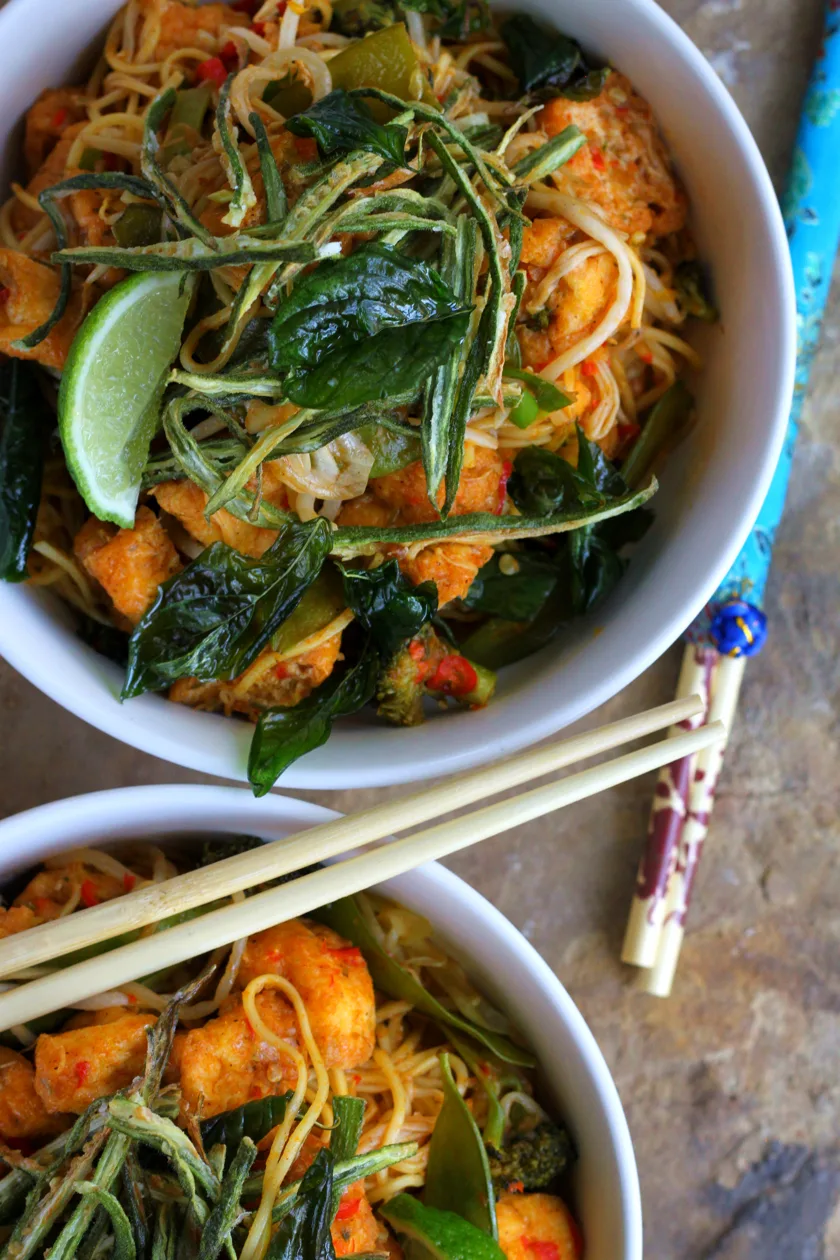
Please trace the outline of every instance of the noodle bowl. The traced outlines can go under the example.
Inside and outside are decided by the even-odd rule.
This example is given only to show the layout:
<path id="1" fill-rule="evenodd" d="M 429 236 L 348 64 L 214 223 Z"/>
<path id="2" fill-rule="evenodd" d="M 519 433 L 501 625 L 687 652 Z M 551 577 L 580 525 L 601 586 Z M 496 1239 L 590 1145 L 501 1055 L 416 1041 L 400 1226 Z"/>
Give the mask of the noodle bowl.
<path id="1" fill-rule="evenodd" d="M 575 1203 L 592 1257 L 637 1260 L 634 1178 L 620 1111 L 588 1034 L 563 993 L 528 948 L 499 916 L 447 873 L 435 868 L 405 878 L 368 901 L 364 914 L 377 923 L 383 947 L 437 991 L 450 1008 L 510 1035 L 512 1018 L 520 1022 L 528 1039 L 536 1032 L 542 1075 L 535 1099 L 529 1071 L 511 1066 L 511 1082 L 502 1087 L 501 1102 L 508 1124 L 540 1125 L 549 1116 L 568 1115 L 580 1155 L 576 1176 Z M 360 1150 L 367 1153 L 393 1142 L 417 1143 L 417 1150 L 365 1181 L 365 1196 L 376 1212 L 422 1185 L 429 1157 L 429 1138 L 442 1102 L 439 1051 L 447 1047 L 447 1036 L 413 1015 L 405 1001 L 377 996 L 375 1046 L 369 1061 L 354 1070 L 318 1072 L 318 1044 L 313 1048 L 305 1026 L 307 1014 L 317 1038 L 324 1035 L 323 1011 L 300 970 L 293 979 L 251 974 L 259 965 L 253 949 L 242 955 L 235 945 L 240 979 L 232 981 L 234 992 L 243 994 L 256 1035 L 270 1043 L 276 1023 L 264 1004 L 270 984 L 296 1009 L 289 1056 L 279 1051 L 276 1091 L 303 1087 L 297 1122 L 271 1139 L 278 1158 L 268 1157 L 266 1170 L 278 1170 L 296 1135 L 309 1152 L 329 1135 L 320 1128 L 305 1130 L 310 1120 L 332 1126 L 336 1098 L 353 1093 L 366 1102 Z M 243 804 L 241 794 L 221 789 L 145 789 L 65 802 L 58 818 L 54 806 L 2 825 L 0 834 L 9 863 L 30 862 L 15 836 L 26 832 L 30 854 L 47 853 L 53 873 L 83 862 L 91 880 L 100 872 L 122 883 L 126 871 L 143 880 L 161 872 L 161 859 L 182 864 L 187 853 L 198 852 L 195 839 L 158 840 L 152 853 L 146 840 L 129 839 L 114 817 L 132 816 L 131 831 L 139 838 L 148 827 L 176 836 L 179 830 L 200 831 L 212 816 L 214 827 L 258 828 L 267 834 L 320 817 L 324 811 L 279 798 Z M 198 1060 L 190 1039 L 213 1027 L 214 1013 L 191 1000 L 182 1012 L 179 1057 L 186 1091 Z M 452 1079 L 481 1127 L 485 1127 L 487 1095 L 471 1067 L 449 1043 Z M 100 849 L 72 852 L 76 810 L 87 837 L 97 847 L 116 826 L 123 836 L 122 845 L 100 862 Z M 228 1057 L 224 1090 L 236 1089 L 237 1059 Z M 424 912 L 436 905 L 435 935 L 430 943 Z M 55 1059 L 45 1048 L 34 1053 L 43 1070 Z M 476 979 L 486 993 L 487 976 L 496 973 L 487 997 L 477 1001 Z M 484 959 L 477 968 L 470 951 L 483 939 Z M 293 1060 L 302 1053 L 307 1063 L 305 1082 Z M 210 1002 L 224 1004 L 215 977 Z M 68 1060 L 69 1090 L 77 1088 L 77 1075 Z M 219 973 L 230 982 L 233 970 L 219 962 Z M 337 1224 L 356 1221 L 355 1214 L 343 1214 Z M 220 856 L 224 841 L 214 840 L 214 856 Z M 133 1012 L 146 1000 L 139 989 Z M 469 980 L 455 954 L 468 963 Z M 411 908 L 394 906 L 394 895 Z M 258 1255 L 259 1228 L 252 1237 Z M 53 1045 L 69 1034 L 55 1033 Z"/>

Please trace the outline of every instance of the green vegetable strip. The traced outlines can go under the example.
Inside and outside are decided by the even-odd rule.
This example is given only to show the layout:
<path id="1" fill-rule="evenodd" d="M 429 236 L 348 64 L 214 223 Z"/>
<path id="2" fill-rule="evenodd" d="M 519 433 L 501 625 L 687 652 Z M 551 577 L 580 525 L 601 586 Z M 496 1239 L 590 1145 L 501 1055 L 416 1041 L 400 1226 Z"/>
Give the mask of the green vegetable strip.
<path id="1" fill-rule="evenodd" d="M 570 160 L 587 141 L 586 135 L 574 125 L 569 125 L 559 134 L 518 161 L 512 169 L 517 178 L 530 184 L 543 179 Z"/>
<path id="2" fill-rule="evenodd" d="M 230 73 L 220 90 L 215 121 L 221 145 L 221 160 L 228 181 L 233 191 L 233 197 L 222 221 L 234 228 L 239 228 L 248 212 L 255 206 L 257 201 L 253 186 L 235 136 L 235 129 L 232 124 L 232 109 L 229 98 L 231 85 L 235 76 Z"/>
<path id="3" fill-rule="evenodd" d="M 174 88 L 169 88 L 153 100 L 147 111 L 141 148 L 141 169 L 145 178 L 159 197 L 163 199 L 172 218 L 188 233 L 198 238 L 211 250 L 215 248 L 215 238 L 193 215 L 186 201 L 174 184 L 164 172 L 159 163 L 160 142 L 157 133 L 165 117 L 175 102 L 176 94 Z"/>
<path id="4" fill-rule="evenodd" d="M 433 124 L 446 132 L 450 139 L 459 147 L 474 166 L 479 176 L 491 195 L 500 205 L 504 206 L 503 184 L 492 175 L 480 151 L 472 144 L 458 127 L 437 110 L 417 102 L 406 102 L 391 94 L 374 88 L 359 88 L 350 93 L 354 96 L 371 96 L 396 109 L 410 110 L 414 117 Z M 511 177 L 504 183 L 513 183 Z"/>
<path id="5" fill-rule="evenodd" d="M 645 489 L 629 493 L 615 500 L 607 508 L 600 507 L 590 512 L 580 510 L 537 516 L 512 515 L 496 516 L 489 513 L 476 513 L 418 525 L 390 526 L 344 526 L 333 531 L 331 553 L 345 559 L 376 553 L 382 544 L 393 543 L 406 544 L 464 538 L 474 542 L 498 543 L 504 539 L 534 537 L 565 532 L 631 511 L 646 502 L 658 488 L 655 478 Z"/>
<path id="6" fill-rule="evenodd" d="M 218 1180 L 209 1165 L 201 1158 L 189 1137 L 172 1122 L 158 1115 L 147 1107 L 116 1095 L 109 1104 L 110 1123 L 117 1136 L 128 1142 L 133 1139 L 149 1146 L 166 1156 L 171 1163 L 196 1220 L 202 1224 L 208 1216 L 208 1209 L 196 1190 L 196 1183 L 212 1202 L 217 1202 L 220 1188 Z"/>
<path id="7" fill-rule="evenodd" d="M 72 1260 L 80 1242 L 88 1228 L 99 1205 L 96 1199 L 89 1193 L 83 1199 L 64 1226 L 50 1250 L 50 1260 Z M 119 1134 L 112 1133 L 107 1142 L 89 1182 L 95 1188 L 107 1191 L 117 1178 L 130 1148 L 130 1140 Z"/>
<path id="8" fill-rule="evenodd" d="M 12 344 L 13 349 L 25 351 L 32 349 L 42 342 L 61 319 L 66 311 L 70 296 L 72 283 L 72 272 L 69 264 L 63 264 L 61 268 L 59 293 L 54 307 L 47 320 L 26 336 L 15 340 Z M 66 226 L 62 215 L 51 195 L 51 190 L 42 190 L 38 197 L 39 203 L 49 218 L 54 230 L 57 242 L 60 248 L 64 248 L 67 244 Z"/>
<path id="9" fill-rule="evenodd" d="M 443 167 L 471 208 L 482 235 L 489 262 L 489 290 L 478 330 L 471 347 L 459 389 L 455 412 L 451 421 L 446 479 L 446 499 L 443 509 L 444 517 L 449 513 L 457 493 L 463 457 L 463 434 L 472 409 L 474 393 L 479 378 L 483 373 L 493 395 L 496 377 L 500 384 L 508 319 L 508 305 L 506 301 L 506 279 L 498 248 L 499 232 L 483 203 L 476 194 L 466 174 L 450 155 L 438 136 L 429 132 L 428 142 L 441 161 Z"/>
<path id="10" fill-rule="evenodd" d="M 193 373 L 176 369 L 171 372 L 169 379 L 171 383 L 185 386 L 194 391 L 208 396 L 241 394 L 246 397 L 262 397 L 275 398 L 278 402 L 283 400 L 282 383 L 277 376 L 261 373 L 240 373 L 234 372 L 224 375 L 214 375 L 199 373 Z"/>
<path id="11" fill-rule="evenodd" d="M 312 245 L 301 242 L 284 241 L 263 243 L 248 237 L 232 237 L 227 240 L 214 238 L 214 247 L 210 248 L 193 239 L 123 249 L 114 247 L 78 247 L 57 251 L 51 258 L 56 263 L 97 264 L 118 267 L 131 271 L 207 271 L 226 266 L 286 261 L 305 264 L 315 260 L 318 255 Z"/>
<path id="12" fill-rule="evenodd" d="M 387 233 L 397 231 L 404 233 L 411 231 L 428 231 L 448 235 L 455 235 L 455 229 L 451 224 L 438 220 L 425 219 L 418 216 L 378 214 L 354 218 L 349 217 L 341 222 L 334 231 L 338 234 L 365 232 Z"/>
<path id="13" fill-rule="evenodd" d="M 637 487 L 646 476 L 664 446 L 687 420 L 694 403 L 694 398 L 682 380 L 676 380 L 654 405 L 633 447 L 621 467 L 621 475 L 626 483 L 633 488 Z"/>
<path id="14" fill-rule="evenodd" d="M 411 1157 L 417 1153 L 417 1145 L 414 1141 L 406 1143 L 390 1145 L 346 1161 L 337 1161 L 333 1177 L 333 1192 L 340 1194 L 356 1181 L 375 1173 Z M 298 1194 L 302 1182 L 298 1181 L 286 1187 L 280 1192 L 272 1212 L 272 1223 L 276 1224 L 286 1216 L 291 1209 Z M 260 1189 L 263 1182 L 260 1178 Z M 246 1185 L 246 1192 L 250 1187 Z"/>
<path id="15" fill-rule="evenodd" d="M 121 1179 L 127 1214 L 130 1220 L 137 1250 L 141 1257 L 145 1257 L 148 1246 L 149 1236 L 146 1206 L 144 1195 L 146 1189 L 144 1173 L 139 1164 L 135 1152 L 130 1150 L 122 1170 Z"/>
<path id="16" fill-rule="evenodd" d="M 373 174 L 380 164 L 379 155 L 366 153 L 352 155 L 334 166 L 314 185 L 303 193 L 288 215 L 284 225 L 284 238 L 291 240 L 308 240 L 339 198 L 354 184 L 365 177 Z M 294 269 L 288 264 L 272 282 L 267 295 L 268 305 L 275 304 L 281 289 L 300 268 Z M 325 242 L 331 233 L 321 230 L 314 239 L 316 244 Z M 256 292 L 259 293 L 274 273 L 273 269 Z"/>
<path id="17" fill-rule="evenodd" d="M 95 1136 L 82 1153 L 73 1160 L 62 1177 L 53 1180 L 45 1197 L 40 1198 L 43 1185 L 40 1177 L 29 1197 L 23 1215 L 16 1225 L 2 1253 L 3 1260 L 26 1260 L 42 1254 L 42 1245 L 72 1198 L 76 1182 L 88 1179 L 105 1141 L 105 1133 L 100 1133 Z"/>
<path id="18" fill-rule="evenodd" d="M 222 1181 L 218 1200 L 206 1222 L 202 1234 L 197 1260 L 215 1260 L 226 1243 L 242 1214 L 240 1203 L 243 1187 L 257 1154 L 257 1147 L 250 1138 L 244 1137 L 240 1143 L 229 1168 Z"/>
<path id="19" fill-rule="evenodd" d="M 295 431 L 306 417 L 306 413 L 299 411 L 286 422 L 269 428 L 262 433 L 254 445 L 235 470 L 225 480 L 208 501 L 204 513 L 208 518 L 215 512 L 225 507 L 235 497 L 243 491 L 247 483 L 265 460 L 274 452 L 276 448 L 287 436 Z"/>
<path id="20" fill-rule="evenodd" d="M 284 185 L 268 137 L 263 121 L 258 113 L 252 111 L 248 117 L 254 129 L 266 199 L 267 215 L 268 224 L 281 227 L 288 213 L 288 203 Z"/>
<path id="21" fill-rule="evenodd" d="M 151 1260 L 175 1260 L 177 1249 L 178 1236 L 177 1229 L 177 1211 L 173 1203 L 163 1203 L 158 1209 L 152 1247 Z"/>
<path id="22" fill-rule="evenodd" d="M 451 427 L 459 381 L 459 370 L 469 349 L 470 339 L 469 334 L 463 346 L 456 347 L 449 359 L 433 374 L 425 393 L 421 431 L 423 462 L 429 500 L 437 512 L 438 494 L 449 464 L 450 445 L 453 438 Z M 461 303 L 466 305 L 473 297 L 473 276 L 478 244 L 476 224 L 464 214 L 457 219 L 455 241 L 444 241 L 440 271 L 442 276 Z"/>
<path id="23" fill-rule="evenodd" d="M 208 398 L 200 399 L 175 399 L 164 412 L 163 423 L 164 431 L 174 455 L 187 477 L 193 481 L 211 497 L 224 485 L 224 479 L 203 452 L 200 446 L 186 428 L 183 418 L 193 410 L 205 410 L 226 419 L 225 413 Z M 280 529 L 294 517 L 267 503 L 259 504 L 259 511 L 254 522 L 250 521 L 249 513 L 253 511 L 255 498 L 249 491 L 242 489 L 237 497 L 228 503 L 227 510 L 239 520 L 258 524 L 267 528 Z"/>
<path id="24" fill-rule="evenodd" d="M 110 1220 L 114 1236 L 114 1247 L 112 1253 L 114 1260 L 136 1260 L 136 1247 L 130 1221 L 125 1211 L 115 1196 L 93 1182 L 87 1181 L 76 1184 L 75 1191 L 85 1197 L 89 1197 L 103 1208 Z"/>

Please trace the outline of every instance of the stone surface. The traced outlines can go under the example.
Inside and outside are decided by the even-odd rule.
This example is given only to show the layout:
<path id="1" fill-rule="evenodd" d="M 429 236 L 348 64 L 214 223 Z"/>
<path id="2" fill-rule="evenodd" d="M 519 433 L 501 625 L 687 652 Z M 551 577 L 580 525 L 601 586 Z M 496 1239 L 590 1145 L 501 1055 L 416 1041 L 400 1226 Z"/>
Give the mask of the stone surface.
<path id="1" fill-rule="evenodd" d="M 558 972 L 588 1019 L 617 1079 L 635 1141 L 644 1192 L 648 1260 L 836 1260 L 840 1255 L 840 840 L 837 743 L 840 478 L 835 395 L 840 348 L 840 310 L 834 301 L 818 356 L 769 594 L 770 638 L 764 654 L 749 667 L 705 862 L 702 866 L 674 996 L 667 1003 L 639 994 L 618 956 L 652 782 L 638 781 L 463 854 L 452 865 L 518 925 Z M 800 98 L 819 36 L 821 0 L 666 0 L 665 6 L 707 53 L 752 125 L 778 183 L 783 177 Z M 125 784 L 202 779 L 117 744 L 63 712 L 5 667 L 0 667 L 0 750 L 3 790 L 0 812 L 9 813 L 64 795 Z M 678 668 L 678 647 L 597 716 L 604 720 L 671 698 Z M 380 794 L 309 794 L 340 809 L 358 808 Z"/>

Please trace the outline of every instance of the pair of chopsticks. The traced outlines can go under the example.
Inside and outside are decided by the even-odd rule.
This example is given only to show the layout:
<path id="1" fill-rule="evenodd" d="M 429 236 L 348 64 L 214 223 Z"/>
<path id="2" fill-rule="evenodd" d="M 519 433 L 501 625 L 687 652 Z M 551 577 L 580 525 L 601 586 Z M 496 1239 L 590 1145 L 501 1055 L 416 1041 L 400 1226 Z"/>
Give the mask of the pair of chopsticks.
<path id="1" fill-rule="evenodd" d="M 673 735 L 659 742 L 354 856 L 276 888 L 272 888 L 22 984 L 0 995 L 0 1030 L 23 1024 L 45 1014 L 230 943 L 466 847 L 718 743 L 726 731 L 719 722 Z M 704 708 L 701 696 L 691 696 L 450 780 L 438 786 L 316 827 L 34 928 L 5 940 L 0 948 L 0 979 L 16 976 L 30 968 L 57 962 L 74 952 L 150 926 L 162 920 L 320 862 L 333 859 L 407 829 L 696 716 Z"/>

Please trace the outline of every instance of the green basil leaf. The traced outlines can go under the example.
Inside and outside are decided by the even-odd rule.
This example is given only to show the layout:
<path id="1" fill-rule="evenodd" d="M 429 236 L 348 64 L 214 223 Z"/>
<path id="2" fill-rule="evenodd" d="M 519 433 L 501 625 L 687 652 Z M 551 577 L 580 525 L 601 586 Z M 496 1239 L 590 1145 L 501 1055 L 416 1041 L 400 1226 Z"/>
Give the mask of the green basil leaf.
<path id="1" fill-rule="evenodd" d="M 27 561 L 40 500 L 45 435 L 55 420 L 38 386 L 36 370 L 31 364 L 15 359 L 4 359 L 0 365 L 0 579 L 17 583 L 27 578 Z"/>
<path id="2" fill-rule="evenodd" d="M 336 1260 L 330 1231 L 334 1210 L 334 1190 L 333 1181 L 334 1159 L 330 1151 L 321 1149 L 303 1178 L 298 1193 L 288 1213 L 283 1217 L 266 1254 L 266 1260 Z"/>
<path id="3" fill-rule="evenodd" d="M 489 1030 L 445 1007 L 432 995 L 408 969 L 401 966 L 382 947 L 363 916 L 355 897 L 349 896 L 338 900 L 314 912 L 313 917 L 328 925 L 361 950 L 370 971 L 376 988 L 398 1000 L 404 1000 L 445 1028 L 452 1027 L 474 1039 L 501 1061 L 525 1067 L 535 1067 L 535 1060 L 532 1054 L 500 1034 Z"/>
<path id="4" fill-rule="evenodd" d="M 508 48 L 512 68 L 519 79 L 523 92 L 535 94 L 540 100 L 559 95 L 575 100 L 589 100 L 600 93 L 610 72 L 608 68 L 594 68 L 587 61 L 578 43 L 562 33 L 549 32 L 528 15 L 518 14 L 505 21 L 501 29 L 502 37 Z"/>
<path id="5" fill-rule="evenodd" d="M 219 1114 L 201 1122 L 200 1128 L 204 1147 L 208 1151 L 215 1145 L 220 1144 L 226 1147 L 226 1166 L 230 1164 L 240 1143 L 246 1137 L 258 1144 L 269 1132 L 283 1121 L 288 1103 L 292 1096 L 292 1090 L 279 1095 L 272 1095 L 246 1103 L 242 1106 Z"/>
<path id="6" fill-rule="evenodd" d="M 332 1103 L 335 1124 L 330 1136 L 329 1150 L 336 1162 L 350 1159 L 356 1155 L 362 1131 L 365 1107 L 365 1103 L 363 1099 L 343 1095 L 334 1097 Z"/>
<path id="7" fill-rule="evenodd" d="M 203 680 L 235 678 L 255 660 L 319 573 L 330 548 L 331 531 L 327 521 L 317 518 L 305 523 L 289 523 L 261 559 L 253 559 L 220 542 L 212 544 L 193 563 L 162 585 L 151 608 L 136 626 L 129 641 L 129 662 L 122 698 L 129 698 L 150 690 L 160 690 L 182 676 Z"/>
<path id="8" fill-rule="evenodd" d="M 375 121 L 369 108 L 361 99 L 350 97 L 343 88 L 337 88 L 304 111 L 288 118 L 287 129 L 296 135 L 315 139 L 323 156 L 330 157 L 338 154 L 362 151 L 375 153 L 394 166 L 405 166 L 405 145 L 408 133 L 406 127 L 392 123 L 384 125 Z"/>
<path id="9" fill-rule="evenodd" d="M 573 400 L 559 389 L 551 382 L 532 372 L 505 364 L 504 376 L 524 382 L 536 399 L 540 411 L 549 413 L 569 406 Z"/>
<path id="10" fill-rule="evenodd" d="M 525 447 L 517 456 L 507 490 L 514 503 L 524 514 L 547 515 L 562 511 L 599 509 L 627 495 L 627 486 L 622 476 L 606 458 L 596 443 L 589 442 L 578 426 L 578 467 L 552 452 L 536 447 Z"/>
<path id="11" fill-rule="evenodd" d="M 487 1152 L 475 1121 L 453 1079 L 448 1053 L 439 1056 L 443 1081 L 443 1103 L 437 1118 L 430 1142 L 423 1201 L 427 1207 L 454 1213 L 493 1238 L 498 1239 L 494 1192 Z"/>
<path id="12" fill-rule="evenodd" d="M 320 408 L 339 406 L 352 407 L 419 387 L 431 371 L 441 364 L 466 332 L 470 314 L 436 272 L 424 262 L 403 256 L 381 245 L 365 245 L 347 257 L 325 260 L 316 269 L 300 278 L 291 295 L 279 303 L 270 334 L 271 363 L 275 370 L 287 372 L 285 387 L 287 398 L 301 406 Z"/>
<path id="13" fill-rule="evenodd" d="M 415 587 L 404 578 L 396 560 L 391 560 L 373 569 L 342 569 L 346 603 L 384 657 L 390 657 L 404 641 L 413 637 L 437 612 L 437 589 L 434 583 L 427 581 Z"/>
<path id="14" fill-rule="evenodd" d="M 478 573 L 462 602 L 471 610 L 501 617 L 506 621 L 529 622 L 535 618 L 557 586 L 558 569 L 551 559 L 539 553 L 524 551 L 515 553 L 496 554 Z M 504 571 L 500 566 L 501 561 L 516 569 L 512 572 Z"/>
<path id="15" fill-rule="evenodd" d="M 378 670 L 378 656 L 371 650 L 365 650 L 356 663 L 342 673 L 336 671 L 307 697 L 293 707 L 267 709 L 260 715 L 251 743 L 248 764 L 248 777 L 256 797 L 266 794 L 285 770 L 300 757 L 324 744 L 329 737 L 335 719 L 355 713 L 373 698 Z"/>

